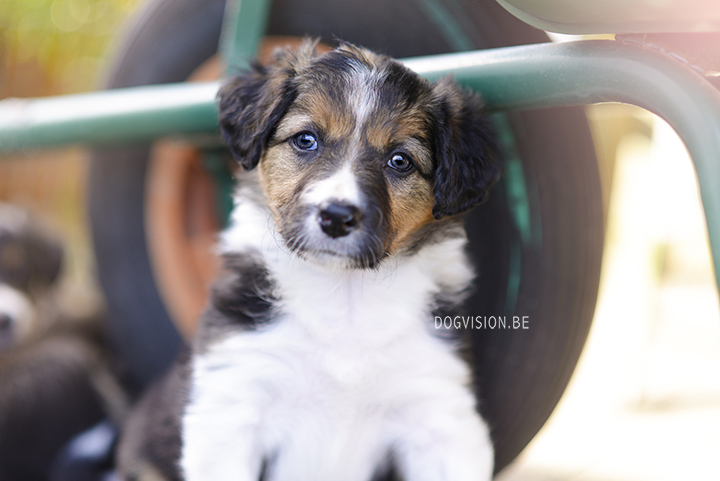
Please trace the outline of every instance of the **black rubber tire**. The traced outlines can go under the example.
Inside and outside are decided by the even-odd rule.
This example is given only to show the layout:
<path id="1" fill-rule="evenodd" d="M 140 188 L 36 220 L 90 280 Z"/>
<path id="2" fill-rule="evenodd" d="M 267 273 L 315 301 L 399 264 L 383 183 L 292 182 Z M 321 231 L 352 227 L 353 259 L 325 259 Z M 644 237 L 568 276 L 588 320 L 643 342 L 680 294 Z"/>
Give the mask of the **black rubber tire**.
<path id="1" fill-rule="evenodd" d="M 582 349 L 593 316 L 602 254 L 603 222 L 599 179 L 592 143 L 582 108 L 534 111 L 507 115 L 521 160 L 521 188 L 529 199 L 530 228 L 535 238 L 522 237 L 509 205 L 517 202 L 517 192 L 501 183 L 489 200 L 468 219 L 472 255 L 480 266 L 476 290 L 465 311 L 468 316 L 529 316 L 527 330 L 472 330 L 482 413 L 491 425 L 498 471 L 514 459 L 546 421 L 563 392 Z M 160 374 L 172 360 L 180 340 L 160 300 L 149 265 L 143 225 L 143 194 L 148 148 L 144 146 L 94 152 L 89 181 L 89 208 L 100 279 L 106 294 L 114 339 L 138 388 Z M 369 0 L 346 2 L 334 0 L 275 0 L 267 34 L 339 38 L 399 57 L 542 42 L 546 35 L 516 20 L 491 0 Z M 111 88 L 181 81 L 216 51 L 224 0 L 154 0 L 141 12 L 121 42 L 106 85 Z"/>

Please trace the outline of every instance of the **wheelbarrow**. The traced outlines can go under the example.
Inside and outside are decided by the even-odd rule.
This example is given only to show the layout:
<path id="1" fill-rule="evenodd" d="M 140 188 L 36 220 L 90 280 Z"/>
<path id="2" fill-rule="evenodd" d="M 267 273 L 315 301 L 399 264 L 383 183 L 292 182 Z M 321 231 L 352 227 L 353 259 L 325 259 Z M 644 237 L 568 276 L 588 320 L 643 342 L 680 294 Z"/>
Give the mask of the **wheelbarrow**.
<path id="1" fill-rule="evenodd" d="M 490 424 L 496 449 L 496 471 L 512 461 L 543 425 L 564 391 L 586 339 L 596 303 L 603 246 L 603 207 L 597 162 L 582 105 L 603 102 L 622 102 L 640 106 L 666 119 L 682 137 L 696 165 L 717 276 L 720 259 L 720 191 L 714 185 L 720 177 L 720 94 L 711 83 L 719 65 L 697 48 L 676 53 L 666 32 L 706 32 L 677 37 L 706 39 L 720 30 L 720 4 L 711 1 L 621 2 L 498 0 L 467 1 L 423 0 L 340 2 L 328 0 L 188 0 L 151 0 L 121 39 L 103 92 L 33 100 L 8 99 L 0 103 L 0 149 L 4 152 L 81 142 L 94 148 L 89 181 L 89 210 L 99 276 L 107 298 L 112 336 L 139 390 L 167 368 L 184 336 L 192 335 L 195 310 L 203 303 L 204 278 L 212 275 L 212 257 L 202 240 L 224 224 L 233 169 L 217 136 L 216 94 L 219 81 L 185 82 L 189 77 L 200 78 L 243 70 L 262 44 L 283 43 L 277 36 L 339 38 L 393 55 L 431 81 L 447 75 L 482 94 L 500 129 L 507 158 L 504 177 L 489 200 L 467 218 L 471 254 L 479 273 L 474 292 L 464 309 L 467 315 L 510 319 L 509 327 L 472 330 L 480 410 Z M 554 45 L 535 27 L 563 33 L 616 33 L 616 40 L 585 40 Z M 175 180 L 169 196 L 155 198 L 167 177 Z M 512 328 L 514 318 L 524 319 L 517 330 Z M 219 46 L 221 61 L 212 63 Z M 160 143 L 157 138 L 182 139 Z"/>

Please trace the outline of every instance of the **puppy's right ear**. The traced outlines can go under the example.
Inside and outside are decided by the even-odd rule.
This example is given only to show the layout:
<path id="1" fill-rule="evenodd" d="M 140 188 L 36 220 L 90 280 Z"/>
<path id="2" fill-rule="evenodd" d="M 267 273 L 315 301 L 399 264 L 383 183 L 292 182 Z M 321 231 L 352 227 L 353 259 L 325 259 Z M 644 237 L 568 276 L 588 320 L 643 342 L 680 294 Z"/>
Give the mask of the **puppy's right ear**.
<path id="1" fill-rule="evenodd" d="M 247 170 L 254 168 L 258 163 L 273 130 L 295 97 L 296 93 L 292 80 L 294 74 L 278 66 L 266 67 L 256 63 L 250 72 L 233 78 L 219 90 L 219 125 L 221 133 L 236 160 Z"/>
<path id="2" fill-rule="evenodd" d="M 318 40 L 305 39 L 296 50 L 280 49 L 275 52 L 273 63 L 265 67 L 258 63 L 254 64 L 251 71 L 233 78 L 219 90 L 219 125 L 222 136 L 236 159 L 247 171 L 256 167 L 276 126 L 297 96 L 297 78 L 312 61 L 315 57 Z"/>

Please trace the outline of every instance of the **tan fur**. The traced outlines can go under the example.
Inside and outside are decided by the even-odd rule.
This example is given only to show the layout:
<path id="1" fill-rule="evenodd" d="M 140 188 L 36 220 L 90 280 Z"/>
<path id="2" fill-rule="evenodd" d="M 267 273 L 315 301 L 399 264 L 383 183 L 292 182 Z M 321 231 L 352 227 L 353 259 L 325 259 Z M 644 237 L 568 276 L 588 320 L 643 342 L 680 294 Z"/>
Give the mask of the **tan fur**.
<path id="1" fill-rule="evenodd" d="M 328 141 L 336 141 L 347 137 L 352 133 L 356 126 L 354 117 L 347 110 L 345 106 L 332 100 L 319 89 L 317 88 L 302 93 L 295 104 L 295 109 L 310 116 L 318 127 L 326 133 Z"/>
<path id="2" fill-rule="evenodd" d="M 432 189 L 424 178 L 402 189 L 391 190 L 391 197 L 392 213 L 390 221 L 394 233 L 393 240 L 388 249 L 389 254 L 394 254 L 406 247 L 408 239 L 421 228 L 436 221 L 432 215 L 433 199 Z"/>
<path id="3" fill-rule="evenodd" d="M 269 149 L 261 161 L 259 167 L 259 175 L 261 185 L 268 198 L 268 203 L 277 219 L 285 208 L 290 205 L 294 191 L 297 187 L 297 182 L 301 177 L 302 173 L 295 159 L 292 149 L 287 143 L 283 143 Z"/>

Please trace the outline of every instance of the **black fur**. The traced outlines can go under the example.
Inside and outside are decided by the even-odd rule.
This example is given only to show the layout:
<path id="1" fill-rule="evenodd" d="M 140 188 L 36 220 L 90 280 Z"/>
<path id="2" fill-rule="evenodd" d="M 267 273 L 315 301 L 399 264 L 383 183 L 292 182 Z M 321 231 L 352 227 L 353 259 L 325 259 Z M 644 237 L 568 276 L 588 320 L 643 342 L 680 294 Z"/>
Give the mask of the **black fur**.
<path id="1" fill-rule="evenodd" d="M 103 362 L 103 354 L 99 347 L 99 334 L 79 330 L 48 333 L 42 338 L 31 343 L 0 353 L 0 481 L 43 481 L 47 479 L 54 459 L 64 445 L 74 436 L 91 427 L 105 416 L 103 400 L 97 391 L 93 379 Z"/>
<path id="2" fill-rule="evenodd" d="M 188 398 L 190 378 L 190 350 L 183 347 L 172 370 L 152 387 L 143 397 L 134 409 L 135 415 L 131 417 L 123 430 L 123 437 L 117 457 L 119 470 L 123 473 L 125 481 L 141 481 L 145 479 L 156 479 L 159 474 L 164 481 L 179 481 L 183 480 L 178 463 L 180 458 L 182 445 L 181 432 L 181 419 L 183 410 Z"/>
<path id="3" fill-rule="evenodd" d="M 29 218 L 20 225 L 3 225 L 2 213 L 0 213 L 0 283 L 5 283 L 29 294 L 38 294 L 46 290 L 56 281 L 61 271 L 63 255 L 63 248 L 61 243 L 52 235 Z M 3 205 L 2 209 L 11 209 Z"/>
<path id="4" fill-rule="evenodd" d="M 380 89 L 380 103 L 391 106 L 396 106 L 402 109 L 410 108 L 413 104 L 423 101 L 431 90 L 432 85 L 423 80 L 415 73 L 396 61 L 392 60 L 387 62 L 384 68 L 388 71 L 384 87 Z"/>
<path id="5" fill-rule="evenodd" d="M 271 319 L 271 311 L 273 304 L 276 300 L 273 295 L 274 284 L 265 266 L 250 253 L 242 254 L 226 254 L 223 258 L 223 273 L 213 284 L 210 304 L 206 309 L 199 324 L 201 330 L 197 333 L 198 339 L 198 344 L 205 345 L 210 341 L 225 333 L 229 330 L 235 332 L 238 328 L 245 329 L 254 329 Z"/>
<path id="6" fill-rule="evenodd" d="M 495 130 L 485 112 L 480 97 L 446 81 L 444 88 L 436 87 L 441 93 L 436 113 L 435 155 L 437 164 L 434 179 L 435 204 L 433 208 L 433 215 L 437 219 L 462 213 L 485 201 L 490 188 L 498 180 L 501 173 L 500 153 L 496 140 Z"/>
<path id="7" fill-rule="evenodd" d="M 222 136 L 236 159 L 244 169 L 250 170 L 256 167 L 275 127 L 295 98 L 296 91 L 291 80 L 294 74 L 291 70 L 282 74 L 286 79 L 278 84 L 269 81 L 273 76 L 277 76 L 280 67 L 270 69 L 256 63 L 251 72 L 234 78 L 219 91 L 219 125 Z"/>

